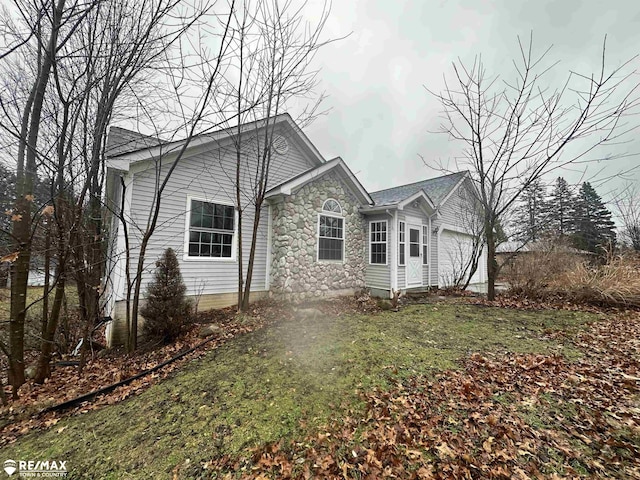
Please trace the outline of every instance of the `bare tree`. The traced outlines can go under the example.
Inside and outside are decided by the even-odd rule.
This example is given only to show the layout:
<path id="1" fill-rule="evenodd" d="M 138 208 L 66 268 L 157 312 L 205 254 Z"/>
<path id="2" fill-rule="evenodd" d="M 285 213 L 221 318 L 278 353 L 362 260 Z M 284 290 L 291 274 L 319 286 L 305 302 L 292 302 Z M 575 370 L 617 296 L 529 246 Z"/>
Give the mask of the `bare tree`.
<path id="1" fill-rule="evenodd" d="M 477 192 L 469 190 L 473 188 L 473 184 L 470 188 L 465 188 L 461 197 L 462 200 L 459 205 L 458 217 L 466 232 L 468 232 L 471 238 L 465 245 L 461 245 L 456 249 L 460 252 L 461 266 L 461 276 L 457 284 L 463 291 L 467 288 L 478 269 L 479 265 L 486 243 L 482 213 L 482 206 L 478 200 Z"/>
<path id="2" fill-rule="evenodd" d="M 22 78 L 14 76 L 14 87 L 3 92 L 18 92 L 25 78 L 33 78 L 33 86 L 21 96 L 0 97 L 3 115 L 0 125 L 17 143 L 18 188 L 12 235 L 15 253 L 10 332 L 10 374 L 15 396 L 24 379 L 24 321 L 27 309 L 26 294 L 32 239 L 42 213 L 53 215 L 54 245 L 56 252 L 56 275 L 43 296 L 46 309 L 43 314 L 41 355 L 36 380 L 43 381 L 49 374 L 49 365 L 68 278 L 72 275 L 77 286 L 85 347 L 89 345 L 88 337 L 100 315 L 101 280 L 105 266 L 105 249 L 102 201 L 105 175 L 105 146 L 108 124 L 115 118 L 136 115 L 135 108 L 151 112 L 165 97 L 156 78 L 179 70 L 185 66 L 180 49 L 174 47 L 184 35 L 211 13 L 213 2 L 202 2 L 192 5 L 180 0 L 152 0 L 144 3 L 131 0 L 76 1 L 70 6 L 62 0 L 55 4 L 15 0 L 21 15 L 20 20 L 28 29 L 15 27 L 11 18 L 4 19 L 17 39 L 10 44 L 13 57 L 2 55 L 4 71 L 11 72 L 14 64 L 22 65 Z M 33 213 L 33 184 L 36 178 L 36 168 L 50 175 L 53 185 L 49 206 L 42 206 Z M 48 307 L 49 289 L 56 289 L 50 314 Z M 87 350 L 83 347 L 81 366 Z"/>
<path id="3" fill-rule="evenodd" d="M 56 292 L 51 317 L 43 334 L 41 354 L 35 381 L 43 381 L 48 375 L 48 367 L 67 275 L 72 272 L 77 287 L 80 312 L 83 321 L 81 369 L 91 342 L 89 336 L 100 315 L 101 281 L 105 267 L 105 251 L 102 198 L 104 189 L 107 127 L 113 118 L 126 114 L 132 99 L 131 91 L 136 90 L 138 95 L 145 93 L 150 100 L 154 97 L 148 84 L 150 73 L 165 64 L 165 54 L 193 20 L 187 16 L 180 17 L 177 0 L 159 0 L 144 3 L 128 0 L 100 2 L 89 14 L 67 46 L 65 54 L 55 63 L 54 76 L 57 95 L 55 99 L 62 111 L 54 136 L 57 140 L 57 164 L 52 170 L 57 173 L 55 204 L 56 217 L 59 221 L 57 278 Z M 166 28 L 170 19 L 180 18 L 177 28 Z"/>
<path id="4" fill-rule="evenodd" d="M 231 35 L 230 25 L 236 2 L 231 2 L 228 14 L 223 15 L 223 31 L 216 36 L 219 47 L 217 52 L 212 58 L 199 45 L 199 38 L 190 44 L 191 52 L 189 56 L 194 63 L 189 63 L 184 55 L 185 50 L 181 48 L 178 57 L 168 61 L 165 73 L 170 90 L 164 93 L 173 100 L 172 107 L 177 113 L 170 131 L 163 130 L 166 135 L 162 135 L 157 121 L 145 108 L 146 103 L 144 98 L 139 98 L 139 111 L 143 113 L 155 132 L 157 138 L 169 136 L 169 140 L 159 141 L 153 152 L 155 189 L 148 214 L 145 221 L 140 223 L 126 215 L 124 210 L 127 185 L 122 181 L 120 208 L 115 213 L 123 230 L 125 241 L 125 272 L 126 286 L 125 301 L 127 333 L 127 351 L 133 351 L 137 348 L 138 334 L 138 316 L 147 249 L 158 224 L 163 195 L 168 186 L 172 176 L 195 137 L 209 132 L 225 122 L 219 119 L 227 112 L 220 112 L 215 107 L 215 99 L 220 93 L 223 75 L 227 65 Z M 187 75 L 194 69 L 195 64 L 200 75 L 196 81 Z M 191 90 L 188 95 L 183 95 L 187 83 Z M 209 8 L 209 6 L 198 15 L 200 19 Z M 136 249 L 135 259 L 131 252 Z M 144 119 L 139 118 L 138 122 L 143 123 Z"/>
<path id="5" fill-rule="evenodd" d="M 11 105 L 7 105 L 7 98 L 0 99 L 4 113 L 15 112 L 17 104 L 21 113 L 19 118 L 3 117 L 1 125 L 5 132 L 15 137 L 17 144 L 16 199 L 12 217 L 13 223 L 11 235 L 14 245 L 15 260 L 12 264 L 11 301 L 9 353 L 9 378 L 15 398 L 19 388 L 24 382 L 24 331 L 27 308 L 27 289 L 34 227 L 37 223 L 32 207 L 38 162 L 40 156 L 39 143 L 46 94 L 58 53 L 95 5 L 91 2 L 59 0 L 54 3 L 42 3 L 36 0 L 30 1 L 15 0 L 15 5 L 23 16 L 26 33 L 15 35 L 16 39 L 9 51 L 13 53 L 32 42 L 31 51 L 36 54 L 31 76 L 24 79 L 29 84 L 25 99 L 9 99 Z M 14 27 L 10 18 L 3 18 L 4 23 Z M 15 33 L 21 29 L 11 28 Z"/>
<path id="6" fill-rule="evenodd" d="M 488 254 L 488 297 L 493 300 L 498 267 L 495 259 L 496 247 L 496 229 L 503 217 L 509 212 L 524 190 L 547 173 L 576 162 L 589 161 L 589 155 L 594 155 L 596 147 L 616 144 L 635 127 L 628 124 L 626 119 L 638 106 L 637 85 L 631 77 L 632 73 L 624 74 L 630 61 L 608 72 L 605 63 L 606 38 L 603 48 L 600 72 L 585 76 L 572 71 L 559 88 L 549 89 L 542 82 L 555 65 L 544 65 L 550 49 L 537 56 L 533 52 L 532 35 L 527 46 L 518 39 L 520 58 L 514 62 L 515 77 L 511 82 L 488 76 L 481 55 L 468 67 L 461 62 L 453 64 L 454 80 L 451 85 L 445 78 L 445 90 L 440 93 L 430 92 L 442 103 L 444 119 L 440 131 L 465 144 L 463 155 L 458 160 L 458 168 L 469 171 L 478 191 L 478 200 L 481 206 Z M 567 105 L 568 96 L 575 93 L 575 102 Z M 608 154 L 607 159 L 616 158 L 614 154 Z"/>
<path id="7" fill-rule="evenodd" d="M 635 252 L 640 252 L 640 190 L 637 184 L 628 183 L 614 200 L 614 204 L 619 214 L 619 218 L 622 224 L 620 231 L 622 241 L 630 246 Z"/>
<path id="8" fill-rule="evenodd" d="M 266 194 L 269 187 L 272 162 L 278 140 L 276 118 L 293 106 L 295 101 L 305 101 L 309 102 L 296 119 L 298 125 L 308 125 L 319 113 L 319 107 L 324 95 L 315 93 L 318 83 L 318 70 L 313 68 L 313 60 L 318 50 L 334 40 L 320 40 L 330 11 L 326 4 L 315 24 L 304 21 L 303 13 L 307 3 L 296 5 L 290 0 L 279 2 L 275 0 L 243 1 L 234 12 L 233 21 L 235 55 L 233 59 L 234 75 L 230 82 L 230 89 L 235 111 L 233 118 L 236 122 L 234 141 L 236 164 L 235 176 L 232 180 L 235 186 L 235 199 L 238 217 L 238 308 L 241 312 L 248 308 L 255 260 L 257 238 Z M 249 207 L 252 211 L 253 217 L 250 240 L 243 238 L 243 214 Z M 245 275 L 243 245 L 250 244 Z M 248 130 L 242 126 L 248 124 L 254 126 Z"/>

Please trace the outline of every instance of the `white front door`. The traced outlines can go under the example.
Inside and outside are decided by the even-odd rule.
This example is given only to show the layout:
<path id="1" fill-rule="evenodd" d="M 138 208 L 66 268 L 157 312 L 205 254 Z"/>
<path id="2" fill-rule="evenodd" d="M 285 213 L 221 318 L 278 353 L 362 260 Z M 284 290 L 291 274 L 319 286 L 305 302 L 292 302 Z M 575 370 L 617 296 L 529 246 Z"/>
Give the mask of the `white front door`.
<path id="1" fill-rule="evenodd" d="M 408 286 L 421 286 L 423 283 L 422 260 L 421 254 L 422 248 L 420 239 L 421 233 L 421 225 L 408 224 L 408 249 L 409 251 L 407 265 L 407 282 Z"/>

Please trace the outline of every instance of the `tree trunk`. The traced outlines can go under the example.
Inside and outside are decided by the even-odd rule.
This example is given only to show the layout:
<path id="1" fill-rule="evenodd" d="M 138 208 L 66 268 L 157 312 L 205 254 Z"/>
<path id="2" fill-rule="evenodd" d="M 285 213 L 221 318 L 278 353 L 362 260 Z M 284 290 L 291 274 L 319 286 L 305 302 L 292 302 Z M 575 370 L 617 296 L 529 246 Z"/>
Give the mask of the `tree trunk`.
<path id="1" fill-rule="evenodd" d="M 14 398 L 17 398 L 18 390 L 25 380 L 24 369 L 24 325 L 26 317 L 26 299 L 31 253 L 31 199 L 36 177 L 37 151 L 40 123 L 46 88 L 48 83 L 56 49 L 58 33 L 64 8 L 65 0 L 59 0 L 53 11 L 50 37 L 47 44 L 34 88 L 33 103 L 30 110 L 28 136 L 26 140 L 26 161 L 22 173 L 17 180 L 15 219 L 12 233 L 15 240 L 14 244 L 19 255 L 13 265 L 11 295 L 10 341 L 9 376 Z"/>
<path id="2" fill-rule="evenodd" d="M 57 279 L 55 295 L 50 316 L 42 335 L 42 342 L 36 375 L 34 381 L 39 384 L 44 383 L 45 379 L 50 376 L 50 364 L 53 351 L 54 339 L 63 304 L 65 289 L 65 281 L 64 264 L 59 263 L 57 269 Z"/>
<path id="3" fill-rule="evenodd" d="M 491 301 L 495 299 L 495 285 L 497 273 L 497 265 L 495 256 L 496 250 L 496 239 L 493 230 L 490 226 L 486 229 L 487 251 L 487 275 L 488 281 L 487 298 Z"/>
<path id="4" fill-rule="evenodd" d="M 249 307 L 251 283 L 252 283 L 252 276 L 255 259 L 256 245 L 258 229 L 260 221 L 261 207 L 261 201 L 255 205 L 255 215 L 253 224 L 251 244 L 244 291 L 244 295 L 242 301 L 241 311 L 245 312 Z"/>
<path id="5" fill-rule="evenodd" d="M 131 322 L 131 328 L 128 333 L 129 335 L 127 349 L 129 353 L 135 351 L 137 347 L 138 325 L 138 315 L 142 278 L 144 267 L 144 261 L 146 254 L 146 249 L 150 238 L 150 234 L 144 237 L 141 243 L 139 256 L 134 284 L 134 292 L 132 301 Z"/>

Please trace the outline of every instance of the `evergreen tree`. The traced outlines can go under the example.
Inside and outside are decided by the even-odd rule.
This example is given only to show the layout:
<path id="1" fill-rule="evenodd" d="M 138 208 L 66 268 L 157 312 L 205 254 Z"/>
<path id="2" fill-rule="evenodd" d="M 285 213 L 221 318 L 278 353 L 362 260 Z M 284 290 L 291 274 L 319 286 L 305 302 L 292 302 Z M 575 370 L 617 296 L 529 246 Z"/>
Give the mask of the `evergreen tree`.
<path id="1" fill-rule="evenodd" d="M 543 233 L 546 223 L 546 188 L 540 181 L 536 181 L 523 191 L 519 204 L 515 211 L 515 217 L 514 222 L 516 229 L 516 234 L 513 236 L 518 240 L 526 242 L 539 240 Z"/>
<path id="2" fill-rule="evenodd" d="M 578 248 L 596 253 L 602 253 L 602 249 L 614 244 L 616 239 L 615 228 L 611 213 L 606 207 L 604 203 L 593 187 L 588 182 L 584 182 L 580 189 L 575 207 L 575 223 L 574 244 Z"/>
<path id="3" fill-rule="evenodd" d="M 170 342 L 178 336 L 190 317 L 191 305 L 185 295 L 186 289 L 179 267 L 178 259 L 173 249 L 168 248 L 156 263 L 156 269 L 154 279 L 147 287 L 146 304 L 140 311 L 145 320 L 143 330 L 145 334 L 154 337 L 161 337 L 166 342 Z"/>
<path id="4" fill-rule="evenodd" d="M 575 206 L 576 200 L 566 180 L 562 177 L 558 177 L 556 181 L 547 204 L 548 219 L 547 228 L 549 232 L 555 236 L 561 237 L 570 234 L 574 230 L 575 222 Z"/>

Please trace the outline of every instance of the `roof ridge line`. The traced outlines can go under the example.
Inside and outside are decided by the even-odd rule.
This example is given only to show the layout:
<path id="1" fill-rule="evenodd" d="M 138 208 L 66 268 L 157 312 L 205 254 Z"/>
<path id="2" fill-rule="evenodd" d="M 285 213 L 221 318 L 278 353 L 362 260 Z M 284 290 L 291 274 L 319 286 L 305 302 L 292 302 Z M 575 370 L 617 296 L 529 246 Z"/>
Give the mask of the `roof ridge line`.
<path id="1" fill-rule="evenodd" d="M 376 193 L 382 192 L 408 186 L 415 185 L 422 183 L 427 181 L 434 180 L 451 176 L 458 175 L 466 173 L 466 171 L 461 171 L 463 172 L 456 172 L 449 174 L 443 175 L 436 177 L 429 178 L 422 180 L 405 184 L 394 186 L 396 187 L 391 187 L 371 192 L 371 194 Z"/>

